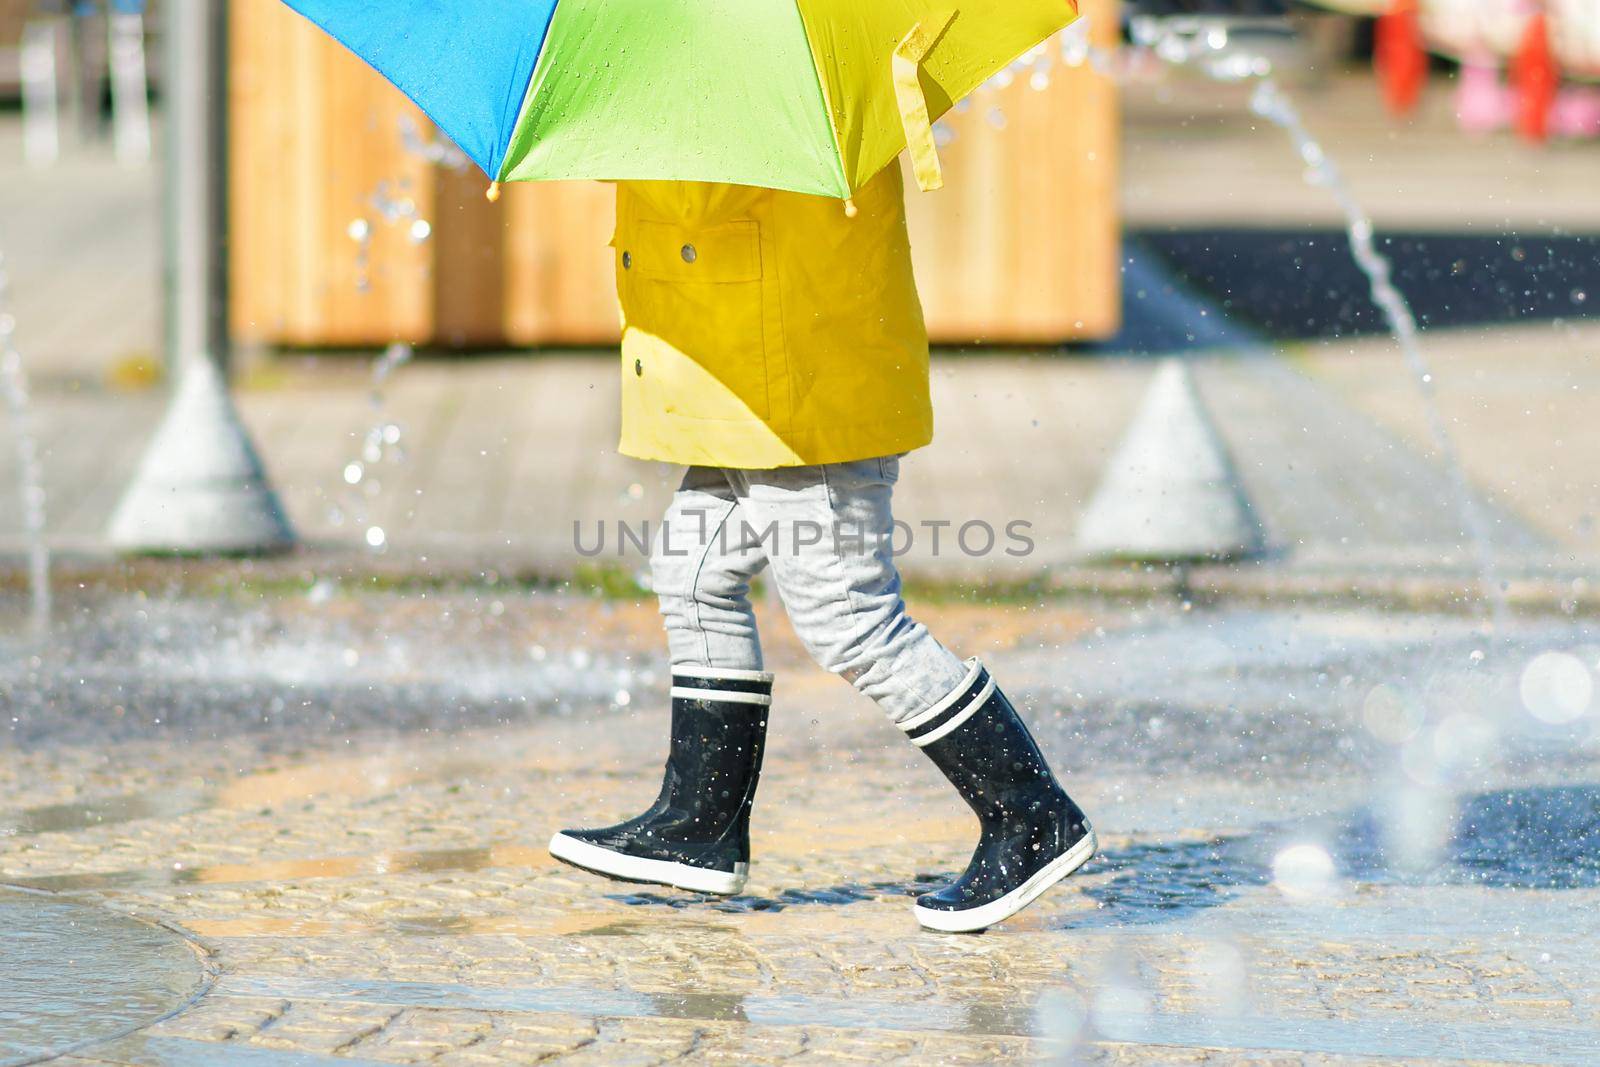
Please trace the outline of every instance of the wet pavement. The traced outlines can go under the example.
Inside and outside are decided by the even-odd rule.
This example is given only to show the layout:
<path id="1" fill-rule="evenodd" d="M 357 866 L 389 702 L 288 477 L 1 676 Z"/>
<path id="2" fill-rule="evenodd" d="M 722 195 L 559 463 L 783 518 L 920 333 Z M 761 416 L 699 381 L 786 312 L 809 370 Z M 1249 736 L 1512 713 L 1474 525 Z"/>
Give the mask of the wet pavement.
<path id="1" fill-rule="evenodd" d="M 196 947 L 178 933 L 101 909 L 42 894 L 0 890 L 0 970 L 7 976 L 0 988 L 0 1065 L 26 1063 L 130 1034 L 146 1027 L 194 1002 L 210 986 L 210 976 Z"/>
<path id="2" fill-rule="evenodd" d="M 911 896 L 959 869 L 971 840 L 970 818 L 938 776 L 864 700 L 807 664 L 781 619 L 767 625 L 780 692 L 754 831 L 756 860 L 746 892 L 728 900 L 597 880 L 548 861 L 542 845 L 552 829 L 630 814 L 653 794 L 661 755 L 664 670 L 647 605 L 500 589 L 357 595 L 341 589 L 230 598 L 81 596 L 47 645 L 0 636 L 0 685 L 12 715 L 0 764 L 0 882 L 49 896 L 0 900 L 11 909 L 38 901 L 171 925 L 204 945 L 216 984 L 177 1015 L 77 1051 L 67 1063 L 157 1064 L 844 1062 L 1594 1063 L 1600 1054 L 1600 730 L 1600 636 L 1565 616 L 1522 618 L 1492 638 L 1470 616 L 1038 602 L 918 607 L 953 647 L 984 656 L 1016 697 L 1103 836 L 1102 856 L 1013 922 L 978 937 L 921 933 L 909 915 Z M 44 984 L 123 974 L 157 988 L 118 939 L 28 968 Z"/>

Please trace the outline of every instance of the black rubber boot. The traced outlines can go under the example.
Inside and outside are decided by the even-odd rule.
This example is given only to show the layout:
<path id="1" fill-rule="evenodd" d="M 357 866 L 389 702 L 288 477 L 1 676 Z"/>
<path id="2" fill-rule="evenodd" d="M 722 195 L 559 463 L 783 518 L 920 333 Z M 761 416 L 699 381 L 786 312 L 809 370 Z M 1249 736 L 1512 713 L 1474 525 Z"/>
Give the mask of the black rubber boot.
<path id="1" fill-rule="evenodd" d="M 913 742 L 925 751 L 977 814 L 981 827 L 981 839 L 965 872 L 952 885 L 919 898 L 913 911 L 924 928 L 961 933 L 980 930 L 1010 917 L 1087 862 L 1097 850 L 1096 838 L 1083 812 L 1058 784 L 1024 722 L 981 664 L 972 661 L 970 674 L 956 692 L 931 710 L 901 725 Z"/>
<path id="2" fill-rule="evenodd" d="M 548 848 L 553 857 L 580 868 L 621 880 L 662 884 L 699 892 L 729 894 L 740 892 L 746 881 L 750 855 L 749 818 L 762 760 L 773 678 L 764 672 L 675 666 L 671 694 L 671 748 L 659 797 L 643 815 L 614 826 L 593 830 L 565 830 L 554 835 Z"/>

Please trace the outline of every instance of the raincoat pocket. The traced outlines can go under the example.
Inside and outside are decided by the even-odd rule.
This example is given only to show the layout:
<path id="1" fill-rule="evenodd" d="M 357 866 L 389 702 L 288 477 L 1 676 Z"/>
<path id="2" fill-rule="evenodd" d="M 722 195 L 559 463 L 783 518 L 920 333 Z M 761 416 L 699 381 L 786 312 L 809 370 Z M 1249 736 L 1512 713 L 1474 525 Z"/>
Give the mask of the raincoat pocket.
<path id="1" fill-rule="evenodd" d="M 765 291 L 760 224 L 753 220 L 692 227 L 638 218 L 617 237 L 618 275 L 626 322 L 623 344 L 624 367 L 633 371 L 636 386 L 653 398 L 663 411 L 683 417 L 718 420 L 767 419 L 770 409 L 767 355 Z"/>

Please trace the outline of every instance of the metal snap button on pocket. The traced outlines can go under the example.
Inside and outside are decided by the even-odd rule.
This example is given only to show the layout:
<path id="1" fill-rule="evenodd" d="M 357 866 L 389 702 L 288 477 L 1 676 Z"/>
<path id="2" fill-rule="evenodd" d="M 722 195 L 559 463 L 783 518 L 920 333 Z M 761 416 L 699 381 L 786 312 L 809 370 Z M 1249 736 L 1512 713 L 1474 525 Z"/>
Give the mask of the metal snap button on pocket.
<path id="1" fill-rule="evenodd" d="M 697 251 L 694 245 L 690 244 L 685 244 L 681 250 L 681 255 L 684 262 L 691 264 L 695 263 L 698 257 Z"/>

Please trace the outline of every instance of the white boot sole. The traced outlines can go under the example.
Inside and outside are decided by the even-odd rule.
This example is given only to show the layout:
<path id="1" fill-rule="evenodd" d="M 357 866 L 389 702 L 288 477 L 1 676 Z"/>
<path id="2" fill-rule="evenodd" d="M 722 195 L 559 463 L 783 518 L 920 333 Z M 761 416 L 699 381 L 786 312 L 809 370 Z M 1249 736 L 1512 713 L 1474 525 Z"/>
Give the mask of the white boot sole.
<path id="1" fill-rule="evenodd" d="M 747 879 L 747 864 L 737 864 L 733 873 L 705 869 L 675 862 L 629 856 L 557 832 L 549 842 L 549 852 L 553 857 L 589 871 L 631 881 L 659 884 L 696 892 L 724 895 L 737 893 L 745 886 Z"/>
<path id="2" fill-rule="evenodd" d="M 971 932 L 981 930 L 1003 921 L 1025 908 L 1052 886 L 1074 873 L 1095 855 L 1098 846 L 1095 833 L 1091 828 L 1084 838 L 1065 853 L 1043 868 L 1017 889 L 986 905 L 959 911 L 943 911 L 914 906 L 913 911 L 919 923 L 925 928 L 942 932 Z"/>

